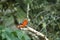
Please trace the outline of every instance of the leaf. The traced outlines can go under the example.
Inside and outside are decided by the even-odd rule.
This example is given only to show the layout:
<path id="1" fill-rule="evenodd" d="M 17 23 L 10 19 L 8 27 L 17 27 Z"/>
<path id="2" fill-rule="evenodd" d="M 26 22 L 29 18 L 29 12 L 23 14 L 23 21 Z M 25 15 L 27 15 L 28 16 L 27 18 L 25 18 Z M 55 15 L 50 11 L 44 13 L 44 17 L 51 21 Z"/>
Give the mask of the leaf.
<path id="1" fill-rule="evenodd" d="M 30 39 L 26 34 L 21 31 L 16 31 L 17 33 L 18 36 L 19 34 L 18 38 L 24 40 L 30 40 Z"/>
<path id="2" fill-rule="evenodd" d="M 44 27 L 42 28 L 46 28 L 46 23 L 44 22 L 42 26 Z"/>

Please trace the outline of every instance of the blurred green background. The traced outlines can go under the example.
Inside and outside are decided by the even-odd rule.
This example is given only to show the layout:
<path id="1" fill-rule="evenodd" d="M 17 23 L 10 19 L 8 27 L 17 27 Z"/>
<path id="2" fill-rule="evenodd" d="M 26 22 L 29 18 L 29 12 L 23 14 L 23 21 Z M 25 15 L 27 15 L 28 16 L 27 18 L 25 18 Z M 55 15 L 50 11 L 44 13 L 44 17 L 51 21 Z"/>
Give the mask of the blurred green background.
<path id="1" fill-rule="evenodd" d="M 36 40 L 38 39 L 34 39 L 32 36 L 32 38 L 27 34 L 23 31 L 16 28 L 15 25 L 13 15 L 16 15 L 17 18 L 16 18 L 18 22 L 19 23 L 21 23 L 26 17 L 27 19 L 27 4 L 29 4 L 29 10 L 30 8 L 29 13 L 29 15 L 28 15 L 30 19 L 30 21 L 28 25 L 29 26 L 40 32 L 44 34 L 48 37 L 49 40 L 60 40 L 60 0 L 0 0 L 0 40 Z M 40 37 L 39 40 L 41 40 Z"/>

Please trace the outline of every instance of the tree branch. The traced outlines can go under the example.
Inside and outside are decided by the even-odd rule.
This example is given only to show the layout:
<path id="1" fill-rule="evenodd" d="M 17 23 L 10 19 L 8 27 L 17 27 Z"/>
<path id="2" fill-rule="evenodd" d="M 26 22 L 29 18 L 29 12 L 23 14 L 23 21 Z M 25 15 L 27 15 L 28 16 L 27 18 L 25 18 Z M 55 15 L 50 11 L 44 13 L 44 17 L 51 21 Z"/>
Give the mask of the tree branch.
<path id="1" fill-rule="evenodd" d="M 34 33 L 38 36 L 40 36 L 46 40 L 49 40 L 45 35 L 40 32 L 36 31 L 36 30 L 30 27 L 26 27 L 28 28 L 21 28 L 21 30 L 30 31 Z"/>

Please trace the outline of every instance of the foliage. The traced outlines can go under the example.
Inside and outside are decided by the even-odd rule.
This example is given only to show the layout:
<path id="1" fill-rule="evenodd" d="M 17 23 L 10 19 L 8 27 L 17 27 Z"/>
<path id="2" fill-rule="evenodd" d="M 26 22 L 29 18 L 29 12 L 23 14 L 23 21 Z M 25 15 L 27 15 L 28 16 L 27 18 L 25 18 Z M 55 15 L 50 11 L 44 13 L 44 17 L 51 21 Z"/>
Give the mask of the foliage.
<path id="1" fill-rule="evenodd" d="M 1 30 L 0 31 L 0 40 L 29 40 L 31 39 L 27 36 L 28 35 L 23 32 L 24 31 L 18 30 L 13 30 L 10 28 L 5 28 Z M 2 34 L 1 35 L 1 33 L 2 33 Z"/>
<path id="2" fill-rule="evenodd" d="M 1 25 L 0 29 L 2 29 L 0 30 L 0 33 L 1 33 L 1 30 L 3 29 L 3 30 L 6 30 L 3 32 L 3 35 L 6 35 L 6 37 L 8 37 L 8 39 L 12 40 L 11 39 L 13 39 L 14 40 L 17 39 L 17 38 L 15 38 L 14 33 L 17 33 L 16 35 L 19 37 L 19 35 L 20 35 L 20 38 L 18 38 L 18 40 L 21 38 L 22 35 L 19 34 L 18 36 L 17 34 L 21 32 L 20 30 L 17 30 L 17 31 L 16 30 L 11 32 L 10 32 L 11 30 L 10 30 L 10 26 L 12 30 L 14 30 L 14 26 L 15 24 L 14 23 L 13 15 L 16 15 L 18 22 L 21 23 L 24 19 L 27 18 L 27 4 L 29 4 L 30 10 L 29 10 L 29 17 L 31 21 L 29 22 L 28 26 L 30 26 L 37 30 L 37 31 L 39 31 L 45 34 L 50 40 L 60 40 L 60 0 L 0 0 L 0 25 Z M 21 40 L 23 40 L 23 38 L 25 38 L 26 34 L 24 35 L 24 33 L 22 31 L 24 37 L 21 39 Z M 2 26 L 3 28 L 1 28 Z M 14 32 L 12 33 L 12 32 Z M 17 32 L 19 32 L 17 33 Z M 1 38 L 1 36 L 0 37 Z M 10 39 L 10 38 L 12 38 Z M 7 27 L 8 27 L 8 28 Z M 13 27 L 13 28 L 12 28 Z M 9 31 L 8 30 L 9 30 Z M 6 33 L 7 32 L 7 33 Z M 1 34 L 0 34 L 1 35 Z M 2 36 L 3 37 L 3 36 Z M 27 37 L 26 38 L 27 38 Z M 28 39 L 29 39 L 29 38 Z M 27 39 L 26 40 L 27 40 Z M 33 40 L 34 40 L 34 39 Z"/>

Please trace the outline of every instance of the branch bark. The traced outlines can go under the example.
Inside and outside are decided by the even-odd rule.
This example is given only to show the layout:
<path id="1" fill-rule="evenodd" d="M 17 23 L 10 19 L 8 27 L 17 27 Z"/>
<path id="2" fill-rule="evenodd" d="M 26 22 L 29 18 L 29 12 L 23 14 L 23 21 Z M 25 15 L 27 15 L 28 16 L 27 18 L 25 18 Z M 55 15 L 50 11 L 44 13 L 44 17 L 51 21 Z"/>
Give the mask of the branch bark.
<path id="1" fill-rule="evenodd" d="M 26 27 L 28 28 L 21 28 L 21 30 L 30 31 L 34 33 L 38 36 L 40 36 L 46 40 L 49 40 L 45 35 L 40 32 L 36 31 L 36 30 L 30 27 Z"/>

